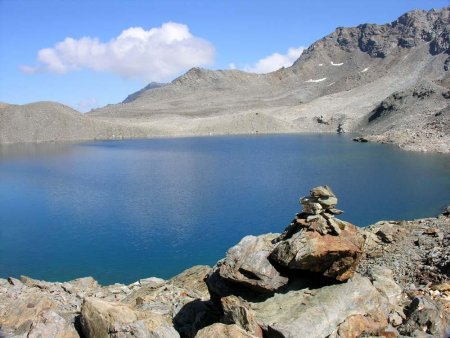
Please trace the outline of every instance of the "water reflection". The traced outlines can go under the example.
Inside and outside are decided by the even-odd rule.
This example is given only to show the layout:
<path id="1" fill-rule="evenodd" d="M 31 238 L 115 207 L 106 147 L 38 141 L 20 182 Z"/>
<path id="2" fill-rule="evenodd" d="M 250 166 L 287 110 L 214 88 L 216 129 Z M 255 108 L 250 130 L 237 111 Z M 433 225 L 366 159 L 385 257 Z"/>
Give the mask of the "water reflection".
<path id="1" fill-rule="evenodd" d="M 22 144 L 0 144 L 0 161 L 4 160 L 8 158 L 25 158 L 55 155 L 59 153 L 64 153 L 69 152 L 73 150 L 73 144 L 69 143 L 44 143 L 40 144 L 32 143 L 26 143 Z"/>

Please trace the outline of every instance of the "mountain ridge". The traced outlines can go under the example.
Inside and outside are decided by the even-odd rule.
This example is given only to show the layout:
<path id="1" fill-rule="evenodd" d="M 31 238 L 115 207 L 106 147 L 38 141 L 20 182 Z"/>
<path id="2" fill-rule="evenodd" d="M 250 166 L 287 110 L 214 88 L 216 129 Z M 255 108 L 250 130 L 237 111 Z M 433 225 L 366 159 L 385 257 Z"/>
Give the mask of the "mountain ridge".
<path id="1" fill-rule="evenodd" d="M 446 109 L 441 108 L 449 102 L 443 95 L 448 91 L 450 56 L 450 6 L 439 10 L 416 10 L 404 14 L 392 22 L 384 25 L 366 24 L 348 28 L 339 27 L 333 32 L 314 43 L 303 52 L 293 65 L 267 74 L 257 74 L 236 70 L 211 70 L 195 67 L 166 85 L 150 84 L 137 92 L 129 95 L 122 103 L 110 105 L 89 112 L 85 117 L 97 122 L 117 123 L 142 130 L 146 138 L 160 135 L 173 136 L 299 132 L 335 132 L 340 124 L 346 131 L 366 136 L 374 141 L 394 143 L 406 149 L 449 152 L 450 136 L 445 127 L 449 125 L 448 118 L 444 120 L 444 131 L 436 132 L 431 128 L 427 133 L 412 138 L 412 133 L 403 125 L 396 123 L 390 125 L 377 123 L 376 129 L 369 118 L 381 103 L 397 92 L 413 92 L 416 86 L 432 86 L 437 94 L 424 98 L 427 103 L 425 111 L 419 111 L 413 107 L 402 107 L 401 114 L 394 115 L 401 121 L 406 114 L 416 132 L 433 123 L 433 115 L 439 112 L 433 106 L 438 106 L 443 115 L 447 117 Z"/>

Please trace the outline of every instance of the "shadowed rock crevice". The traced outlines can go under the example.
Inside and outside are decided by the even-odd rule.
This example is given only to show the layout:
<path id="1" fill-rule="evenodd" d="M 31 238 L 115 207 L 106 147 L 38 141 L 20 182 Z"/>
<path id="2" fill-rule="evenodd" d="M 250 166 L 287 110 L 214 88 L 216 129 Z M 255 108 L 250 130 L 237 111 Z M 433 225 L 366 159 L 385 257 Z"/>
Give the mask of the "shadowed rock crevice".
<path id="1" fill-rule="evenodd" d="M 184 305 L 174 317 L 173 320 L 173 325 L 181 337 L 185 337 L 189 338 L 194 337 L 199 330 L 218 322 L 222 314 L 219 308 L 211 301 L 202 301 L 198 299 Z"/>
<path id="2" fill-rule="evenodd" d="M 74 327 L 80 338 L 88 338 L 83 332 L 82 323 L 82 319 L 81 314 L 76 316 L 75 315 L 74 322 Z"/>

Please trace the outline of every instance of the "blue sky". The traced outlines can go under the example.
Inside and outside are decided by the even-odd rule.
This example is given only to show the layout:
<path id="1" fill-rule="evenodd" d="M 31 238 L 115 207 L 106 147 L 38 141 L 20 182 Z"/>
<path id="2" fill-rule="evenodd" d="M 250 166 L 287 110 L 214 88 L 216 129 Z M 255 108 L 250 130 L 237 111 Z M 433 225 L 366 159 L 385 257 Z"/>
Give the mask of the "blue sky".
<path id="1" fill-rule="evenodd" d="M 141 88 L 151 81 L 167 82 L 194 66 L 216 69 L 236 68 L 251 71 L 266 72 L 291 63 L 298 57 L 302 48 L 333 31 L 337 26 L 353 26 L 367 22 L 380 24 L 392 21 L 408 10 L 439 8 L 450 5 L 450 0 L 304 1 L 244 1 L 240 0 L 178 1 L 163 0 L 157 1 L 114 1 L 0 0 L 0 101 L 19 104 L 45 100 L 58 101 L 81 111 L 86 111 L 93 107 L 120 102 L 129 94 Z"/>

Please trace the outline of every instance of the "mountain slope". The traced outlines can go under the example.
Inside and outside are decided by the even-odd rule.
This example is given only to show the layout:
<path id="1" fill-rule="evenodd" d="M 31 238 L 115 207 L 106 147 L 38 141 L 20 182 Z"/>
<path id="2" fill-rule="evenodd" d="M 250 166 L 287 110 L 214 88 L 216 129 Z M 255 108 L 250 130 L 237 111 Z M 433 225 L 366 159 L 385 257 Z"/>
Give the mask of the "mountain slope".
<path id="1" fill-rule="evenodd" d="M 381 130 L 369 126 L 368 116 L 381 102 L 396 92 L 413 91 L 419 82 L 441 87 L 438 91 L 446 92 L 446 87 L 439 85 L 449 77 L 450 49 L 449 37 L 450 7 L 441 10 L 413 11 L 405 14 L 392 23 L 384 25 L 366 24 L 351 28 L 338 28 L 332 33 L 310 46 L 292 66 L 269 74 L 251 74 L 236 70 L 226 70 L 214 71 L 195 68 L 160 89 L 143 90 L 134 100 L 92 111 L 91 115 L 105 119 L 117 118 L 136 121 L 146 121 L 176 134 L 241 133 L 261 132 L 255 125 L 248 122 L 251 115 L 270 118 L 274 126 L 273 130 L 267 128 L 262 132 L 334 132 L 341 122 L 347 131 L 370 133 Z M 228 127 L 232 119 L 240 127 L 235 130 L 208 127 L 208 123 L 213 118 Z M 448 132 L 444 132 L 443 140 L 449 140 Z M 416 115 L 422 111 L 414 110 Z M 435 96 L 426 100 L 435 100 Z M 407 106 L 401 111 L 408 111 Z M 444 100 L 442 104 L 449 104 Z"/>
<path id="2" fill-rule="evenodd" d="M 121 103 L 104 107 L 90 112 L 86 121 L 96 125 L 117 125 L 129 130 L 121 134 L 130 136 L 227 134 L 246 133 L 318 132 L 335 132 L 340 124 L 349 132 L 359 133 L 379 142 L 392 142 L 410 150 L 427 150 L 449 152 L 450 137 L 449 100 L 446 96 L 450 74 L 450 7 L 439 10 L 423 11 L 419 10 L 406 13 L 393 22 L 385 25 L 365 24 L 350 28 L 337 28 L 334 32 L 312 44 L 292 66 L 267 74 L 252 74 L 237 70 L 210 70 L 194 68 L 166 85 L 151 84 L 139 91 L 130 95 Z M 382 114 L 376 119 L 371 118 L 386 100 L 390 101 L 395 93 L 403 93 L 404 97 L 412 97 L 395 106 L 395 114 Z M 95 127 L 81 127 L 80 138 L 97 137 Z M 434 92 L 418 101 L 413 94 L 420 88 L 433 88 Z M 439 124 L 440 128 L 425 127 Z M 110 137 L 108 133 L 103 133 L 102 137 Z M 420 132 L 414 138 L 408 136 Z"/>
<path id="3" fill-rule="evenodd" d="M 129 95 L 127 97 L 122 103 L 128 103 L 133 101 L 140 97 L 141 94 L 147 91 L 165 86 L 167 84 L 163 83 L 151 82 L 150 84 L 136 92 Z"/>
<path id="4" fill-rule="evenodd" d="M 69 141 L 77 141 L 81 140 L 126 138 L 134 136 L 147 136 L 138 128 L 103 121 L 99 121 L 84 116 L 71 108 L 58 103 L 50 102 L 37 102 L 32 104 L 22 105 L 3 105 L 0 109 L 0 144 L 36 142 Z"/>

